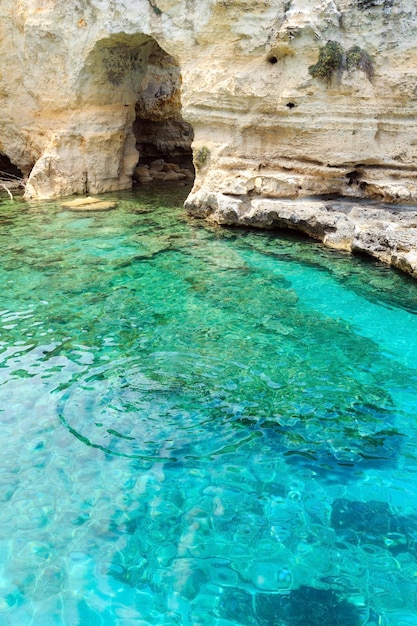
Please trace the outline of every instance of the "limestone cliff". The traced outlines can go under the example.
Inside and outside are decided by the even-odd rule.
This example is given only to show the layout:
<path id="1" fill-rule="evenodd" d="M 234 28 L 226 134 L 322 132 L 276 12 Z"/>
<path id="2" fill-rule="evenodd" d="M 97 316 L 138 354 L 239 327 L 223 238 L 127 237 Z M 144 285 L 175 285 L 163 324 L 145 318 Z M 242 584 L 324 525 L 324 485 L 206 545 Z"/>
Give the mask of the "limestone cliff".
<path id="1" fill-rule="evenodd" d="M 0 120 L 0 151 L 28 177 L 27 196 L 40 198 L 77 193 L 95 193 L 129 187 L 141 148 L 150 141 L 175 152 L 192 140 L 197 179 L 187 205 L 197 214 L 237 223 L 263 201 L 275 202 L 274 211 L 284 199 L 302 199 L 330 194 L 395 202 L 417 202 L 417 135 L 415 125 L 417 102 L 417 4 L 412 0 L 2 0 L 0 10 L 0 89 L 2 109 Z"/>

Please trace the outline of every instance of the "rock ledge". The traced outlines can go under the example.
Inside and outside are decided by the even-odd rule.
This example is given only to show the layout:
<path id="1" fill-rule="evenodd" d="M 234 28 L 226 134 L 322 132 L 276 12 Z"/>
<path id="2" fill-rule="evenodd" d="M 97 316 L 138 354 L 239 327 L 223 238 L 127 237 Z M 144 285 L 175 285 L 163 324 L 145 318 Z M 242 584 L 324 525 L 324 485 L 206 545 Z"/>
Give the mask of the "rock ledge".
<path id="1" fill-rule="evenodd" d="M 300 231 L 321 242 L 329 248 L 350 252 L 365 253 L 417 278 L 417 210 L 401 207 L 390 207 L 354 201 L 306 199 L 302 200 L 264 199 L 230 196 L 217 193 L 206 193 L 199 193 L 188 196 L 186 207 L 190 214 L 223 225 L 235 225 L 271 229 L 283 228 Z"/>

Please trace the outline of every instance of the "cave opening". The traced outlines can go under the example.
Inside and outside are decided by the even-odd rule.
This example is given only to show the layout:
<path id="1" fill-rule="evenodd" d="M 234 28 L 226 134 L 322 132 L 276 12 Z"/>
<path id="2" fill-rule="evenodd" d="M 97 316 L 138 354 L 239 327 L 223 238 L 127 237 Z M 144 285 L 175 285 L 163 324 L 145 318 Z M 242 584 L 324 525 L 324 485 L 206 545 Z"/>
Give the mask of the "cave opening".
<path id="1" fill-rule="evenodd" d="M 23 173 L 10 159 L 6 154 L 0 152 L 0 189 L 5 192 L 13 199 L 13 195 L 11 190 L 15 193 L 23 193 L 24 187 L 24 177 Z"/>
<path id="2" fill-rule="evenodd" d="M 88 53 L 78 75 L 75 90 L 74 109 L 64 130 L 57 133 L 52 153 L 45 150 L 32 171 L 29 182 L 31 194 L 43 196 L 81 194 L 95 194 L 128 189 L 134 184 L 142 184 L 154 181 L 178 181 L 181 185 L 192 184 L 194 177 L 192 153 L 193 129 L 183 118 L 181 101 L 182 79 L 179 61 L 162 49 L 154 38 L 142 33 L 129 34 L 118 32 L 97 41 Z"/>
<path id="3" fill-rule="evenodd" d="M 6 154 L 0 152 L 0 177 L 4 179 L 5 178 L 13 180 L 14 179 L 19 179 L 19 180 L 23 179 L 23 174 L 21 170 L 14 164 Z"/>
<path id="4" fill-rule="evenodd" d="M 133 177 L 136 184 L 143 184 L 156 180 L 164 182 L 182 181 L 190 182 L 194 179 L 195 173 L 193 162 L 192 143 L 194 136 L 193 127 L 182 118 L 181 91 L 182 80 L 180 67 L 175 59 L 162 49 L 155 40 L 149 55 L 146 71 L 138 91 L 138 97 L 135 107 L 135 119 L 133 127 L 139 159 Z"/>

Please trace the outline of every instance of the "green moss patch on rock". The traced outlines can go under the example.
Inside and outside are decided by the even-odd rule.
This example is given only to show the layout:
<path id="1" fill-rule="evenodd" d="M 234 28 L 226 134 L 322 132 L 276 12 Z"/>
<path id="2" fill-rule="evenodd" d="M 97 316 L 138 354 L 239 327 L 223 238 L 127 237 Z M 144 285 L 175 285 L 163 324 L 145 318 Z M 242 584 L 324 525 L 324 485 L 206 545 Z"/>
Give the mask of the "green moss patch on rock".
<path id="1" fill-rule="evenodd" d="M 343 48 L 340 43 L 333 41 L 329 41 L 319 50 L 319 58 L 316 64 L 309 66 L 309 72 L 314 78 L 318 78 L 327 82 L 330 82 L 335 74 L 343 71 L 344 67 L 344 53 Z"/>
<path id="2" fill-rule="evenodd" d="M 374 75 L 373 62 L 371 56 L 363 49 L 356 45 L 345 51 L 340 43 L 335 41 L 328 41 L 319 51 L 319 58 L 316 64 L 312 65 L 308 68 L 309 73 L 314 77 L 329 83 L 333 80 L 334 77 L 340 75 L 345 71 L 351 72 L 357 70 L 362 70 L 370 81 Z"/>
<path id="3" fill-rule="evenodd" d="M 374 73 L 373 61 L 369 54 L 363 49 L 358 46 L 354 46 L 348 50 L 346 54 L 346 70 L 349 71 L 360 70 L 364 72 L 369 80 L 372 80 Z"/>

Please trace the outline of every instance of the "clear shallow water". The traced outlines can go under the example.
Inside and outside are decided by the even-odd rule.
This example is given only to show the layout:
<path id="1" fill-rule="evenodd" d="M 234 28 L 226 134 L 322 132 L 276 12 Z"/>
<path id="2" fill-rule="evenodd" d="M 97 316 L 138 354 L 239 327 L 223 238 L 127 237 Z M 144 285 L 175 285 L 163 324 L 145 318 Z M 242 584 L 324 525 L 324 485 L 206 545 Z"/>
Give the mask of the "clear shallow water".
<path id="1" fill-rule="evenodd" d="M 170 189 L 164 194 L 121 195 L 117 211 L 84 215 L 61 209 L 59 204 L 28 205 L 5 202 L 0 207 L 0 331 L 0 465 L 0 623 L 12 626 L 132 626 L 156 625 L 213 626 L 408 626 L 417 624 L 417 283 L 381 265 L 329 252 L 309 241 L 275 234 L 209 228 L 188 219 L 180 207 L 182 199 Z"/>

